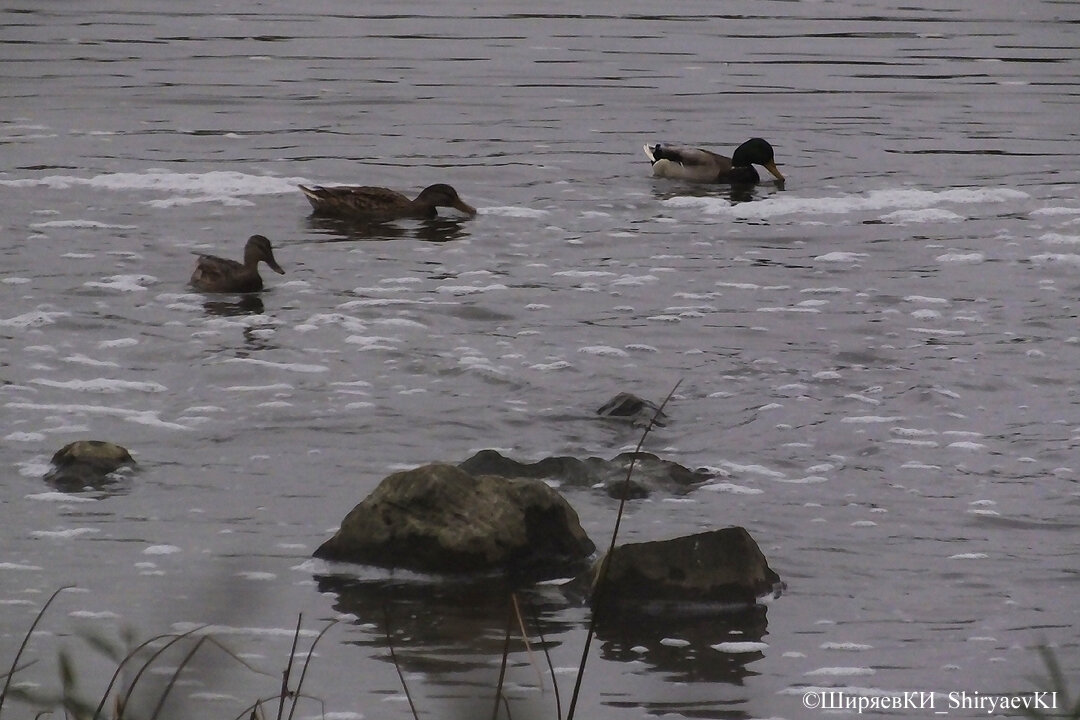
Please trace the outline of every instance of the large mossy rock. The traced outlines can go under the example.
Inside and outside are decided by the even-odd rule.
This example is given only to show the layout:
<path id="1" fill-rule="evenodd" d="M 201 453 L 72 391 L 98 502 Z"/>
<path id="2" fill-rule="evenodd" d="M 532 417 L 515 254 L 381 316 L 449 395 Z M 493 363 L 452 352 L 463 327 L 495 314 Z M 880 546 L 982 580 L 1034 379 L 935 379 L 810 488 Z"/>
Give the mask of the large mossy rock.
<path id="1" fill-rule="evenodd" d="M 668 540 L 626 544 L 616 547 L 611 554 L 606 579 L 601 587 L 595 585 L 603 561 L 597 562 L 593 570 L 593 604 L 605 609 L 623 612 L 646 611 L 659 607 L 704 605 L 743 606 L 754 604 L 760 596 L 779 594 L 782 585 L 779 577 L 769 566 L 762 552 L 747 530 L 741 527 L 731 527 Z"/>
<path id="2" fill-rule="evenodd" d="M 315 551 L 316 558 L 439 573 L 505 572 L 537 579 L 576 573 L 596 548 L 580 525 L 576 514 L 562 496 L 542 481 L 529 479 L 508 479 L 485 475 L 474 475 L 449 464 L 433 464 L 390 475 L 345 517 L 338 532 Z"/>
<path id="3" fill-rule="evenodd" d="M 61 491 L 74 492 L 86 489 L 99 489 L 115 481 L 111 475 L 122 468 L 131 468 L 135 466 L 135 462 L 127 449 L 111 442 L 96 440 L 80 440 L 68 444 L 56 452 L 51 459 L 53 467 L 45 476 L 44 480 Z"/>

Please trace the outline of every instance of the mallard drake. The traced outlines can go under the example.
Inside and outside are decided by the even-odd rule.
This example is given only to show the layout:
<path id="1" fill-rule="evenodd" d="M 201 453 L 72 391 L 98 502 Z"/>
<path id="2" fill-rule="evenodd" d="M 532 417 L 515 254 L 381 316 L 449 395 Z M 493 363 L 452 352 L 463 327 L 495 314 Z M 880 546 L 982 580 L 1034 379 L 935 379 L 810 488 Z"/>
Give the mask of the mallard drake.
<path id="1" fill-rule="evenodd" d="M 778 181 L 783 182 L 785 178 L 775 165 L 773 147 L 762 138 L 752 138 L 739 146 L 730 158 L 699 148 L 666 144 L 644 145 L 644 152 L 651 162 L 653 174 L 659 177 L 675 178 L 705 182 L 715 182 L 737 184 L 750 184 L 759 182 L 760 178 L 753 165 L 758 164 L 766 168 Z"/>
<path id="2" fill-rule="evenodd" d="M 200 290 L 208 292 L 226 292 L 247 293 L 262 290 L 263 281 L 259 274 L 257 266 L 260 261 L 264 262 L 278 274 L 284 274 L 284 270 L 280 267 L 274 258 L 270 242 L 267 238 L 261 235 L 252 235 L 245 244 L 243 264 L 234 260 L 208 255 L 199 255 L 196 267 L 190 279 L 191 285 Z"/>
<path id="3" fill-rule="evenodd" d="M 386 188 L 369 186 L 299 187 L 311 204 L 314 214 L 347 218 L 385 220 L 410 217 L 436 217 L 438 207 L 450 207 L 470 216 L 476 215 L 476 209 L 463 201 L 454 188 L 446 184 L 436 184 L 425 188 L 413 201 L 402 193 Z"/>

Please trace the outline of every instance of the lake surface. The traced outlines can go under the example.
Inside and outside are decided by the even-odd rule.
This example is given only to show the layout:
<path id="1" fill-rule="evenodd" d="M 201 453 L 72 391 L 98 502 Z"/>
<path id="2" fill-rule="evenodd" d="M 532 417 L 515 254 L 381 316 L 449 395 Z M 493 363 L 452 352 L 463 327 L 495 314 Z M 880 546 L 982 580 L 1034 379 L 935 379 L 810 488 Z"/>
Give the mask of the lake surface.
<path id="1" fill-rule="evenodd" d="M 313 562 L 311 553 L 387 473 L 433 461 L 459 462 L 486 447 L 527 462 L 551 455 L 612 457 L 637 443 L 637 429 L 597 418 L 593 411 L 621 390 L 659 401 L 682 380 L 646 450 L 716 476 L 696 491 L 630 503 L 620 540 L 661 539 L 734 524 L 749 529 L 788 589 L 749 623 L 709 616 L 606 627 L 592 646 L 578 717 L 808 718 L 804 693 L 831 687 L 861 698 L 920 691 L 953 716 L 985 717 L 986 710 L 949 708 L 948 693 L 1020 693 L 1046 672 L 1035 648 L 1050 643 L 1070 677 L 1080 676 L 1080 324 L 1080 165 L 1080 5 L 1070 1 L 833 2 L 635 3 L 260 3 L 233 14 L 217 3 L 113 2 L 95 4 L 9 2 L 1 15 L 0 114 L 0 468 L 0 662 L 6 667 L 48 594 L 68 584 L 31 640 L 21 681 L 57 687 L 56 652 L 65 647 L 81 659 L 85 694 L 93 697 L 112 671 L 78 636 L 186 631 L 204 625 L 266 677 L 207 647 L 175 694 L 174 716 L 234 717 L 258 697 L 274 695 L 302 612 L 301 651 L 333 619 L 308 672 L 300 718 L 411 718 L 384 638 L 386 586 L 368 571 Z M 426 718 L 489 714 L 507 615 L 502 592 L 415 581 L 394 588 L 389 623 L 416 706 Z M 436 181 L 453 184 L 479 215 L 360 228 L 312 220 L 298 183 L 378 184 L 413 193 Z M 669 140 L 726 152 L 753 135 L 771 141 L 787 185 L 764 183 L 748 194 L 652 178 L 641 144 Z M 269 289 L 254 300 L 196 294 L 186 284 L 198 251 L 238 258 L 250 234 L 267 234 L 287 275 L 264 274 Z M 141 469 L 96 492 L 58 493 L 42 480 L 54 450 L 79 438 L 109 439 L 131 449 Z M 564 713 L 589 614 L 548 585 L 527 598 L 557 669 Z M 507 681 L 515 718 L 557 716 L 545 665 L 515 642 Z M 601 492 L 563 490 L 598 546 L 610 536 L 616 505 Z"/>

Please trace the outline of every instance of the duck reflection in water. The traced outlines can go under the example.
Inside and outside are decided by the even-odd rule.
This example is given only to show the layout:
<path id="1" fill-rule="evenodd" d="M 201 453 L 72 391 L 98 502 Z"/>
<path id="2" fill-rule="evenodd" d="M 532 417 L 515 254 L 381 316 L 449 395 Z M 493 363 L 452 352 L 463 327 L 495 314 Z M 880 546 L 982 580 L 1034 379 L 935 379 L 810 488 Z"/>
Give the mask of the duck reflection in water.
<path id="1" fill-rule="evenodd" d="M 260 314 L 264 312 L 264 303 L 258 295 L 250 294 L 245 294 L 235 301 L 217 300 L 208 300 L 203 303 L 203 309 L 209 315 L 221 317 L 231 317 Z"/>
<path id="2" fill-rule="evenodd" d="M 338 242 L 364 240 L 392 240 L 411 237 L 421 241 L 435 243 L 451 242 L 467 236 L 465 219 L 439 216 L 419 219 L 410 219 L 404 222 L 387 220 L 356 218 L 329 217 L 317 215 L 312 215 L 307 218 L 307 227 L 319 233 L 323 242 Z"/>

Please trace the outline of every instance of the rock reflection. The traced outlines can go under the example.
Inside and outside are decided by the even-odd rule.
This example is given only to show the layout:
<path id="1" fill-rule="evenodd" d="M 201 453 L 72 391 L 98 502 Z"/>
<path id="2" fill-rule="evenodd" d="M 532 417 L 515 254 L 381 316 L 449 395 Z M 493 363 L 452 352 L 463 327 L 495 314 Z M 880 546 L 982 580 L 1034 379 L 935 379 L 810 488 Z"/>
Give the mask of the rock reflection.
<path id="1" fill-rule="evenodd" d="M 58 492 L 71 494 L 78 493 L 88 493 L 100 498 L 111 496 L 127 495 L 131 490 L 132 486 L 131 470 L 120 471 L 104 474 L 81 471 L 76 468 L 59 468 L 48 473 L 44 478 L 45 483 Z"/>
<path id="2" fill-rule="evenodd" d="M 601 644 L 601 656 L 608 660 L 623 662 L 639 662 L 664 673 L 673 681 L 742 684 L 745 678 L 755 673 L 746 666 L 763 657 L 761 650 L 752 645 L 744 645 L 739 652 L 725 652 L 712 647 L 721 643 L 759 643 L 767 630 L 766 607 L 761 604 L 735 609 L 669 607 L 664 611 L 630 615 L 624 613 L 603 615 L 598 620 L 596 635 Z"/>
<path id="3" fill-rule="evenodd" d="M 573 629 L 577 624 L 553 617 L 567 605 L 559 591 L 516 587 L 499 577 L 402 581 L 391 579 L 362 579 L 350 576 L 325 575 L 316 577 L 319 590 L 337 595 L 336 610 L 354 615 L 362 622 L 375 624 L 385 630 L 387 622 L 396 647 L 406 651 L 402 669 L 432 669 L 432 665 L 446 665 L 446 669 L 465 670 L 470 656 L 478 666 L 489 667 L 491 660 L 501 657 L 507 621 L 511 616 L 511 592 L 517 592 L 523 619 L 532 637 L 534 651 L 539 647 L 538 634 L 550 638 Z M 523 650 L 516 617 L 514 623 L 512 653 Z M 421 658 L 407 651 L 423 649 L 425 668 L 413 667 Z M 377 646 L 386 646 L 381 632 L 371 643 Z"/>

